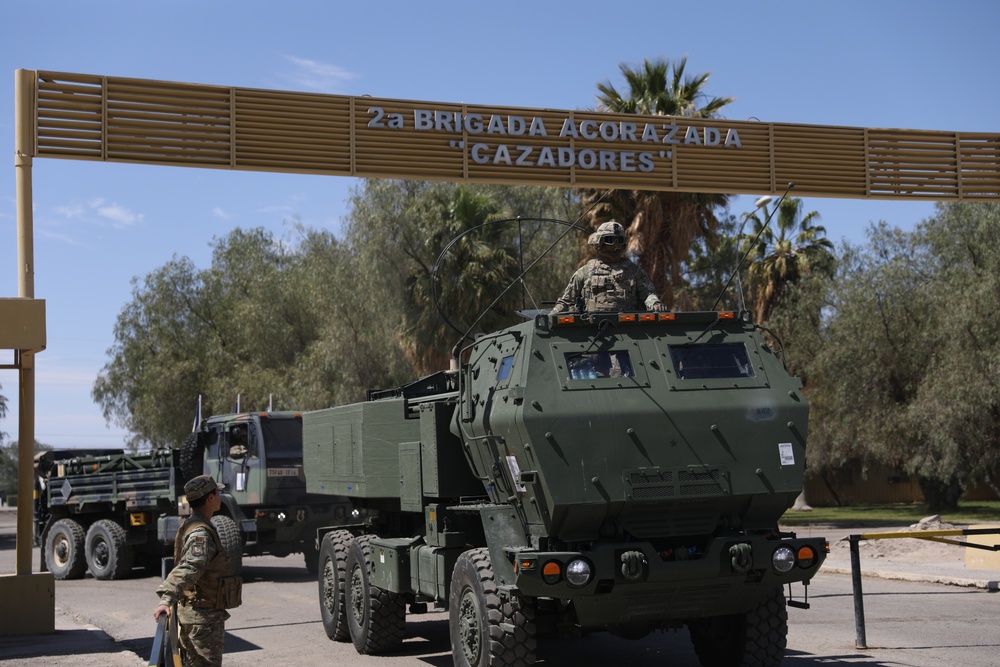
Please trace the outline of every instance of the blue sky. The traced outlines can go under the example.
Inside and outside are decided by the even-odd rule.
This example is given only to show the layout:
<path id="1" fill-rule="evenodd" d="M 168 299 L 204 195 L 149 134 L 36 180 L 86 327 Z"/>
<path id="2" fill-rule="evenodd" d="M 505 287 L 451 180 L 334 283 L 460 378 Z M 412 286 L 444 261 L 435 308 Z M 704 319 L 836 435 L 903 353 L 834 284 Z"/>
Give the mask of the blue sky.
<path id="1" fill-rule="evenodd" d="M 0 3 L 0 122 L 0 153 L 9 161 L 0 194 L 0 296 L 17 296 L 13 94 L 15 69 L 48 70 L 220 85 L 493 105 L 574 109 L 595 107 L 596 82 L 608 79 L 621 88 L 618 63 L 687 56 L 689 73 L 711 72 L 707 92 L 736 98 L 724 111 L 727 118 L 824 125 L 986 132 L 1000 131 L 998 78 L 1000 5 L 992 0 L 787 2 L 551 1 L 455 2 L 383 0 L 379 3 L 223 1 L 34 1 Z M 210 241 L 235 227 L 264 226 L 282 237 L 292 233 L 288 221 L 337 230 L 341 225 L 353 179 L 37 159 L 33 168 L 35 296 L 47 302 L 48 348 L 37 357 L 36 438 L 55 447 L 121 447 L 122 430 L 105 422 L 89 391 L 112 346 L 115 317 L 130 297 L 131 282 L 177 256 L 189 256 L 200 268 L 210 264 Z M 933 213 L 933 204 L 920 202 L 806 199 L 806 211 L 818 211 L 831 239 L 862 242 L 867 224 L 880 219 L 907 229 Z M 17 438 L 17 373 L 0 369 L 0 384 L 11 408 L 0 429 Z M 743 193 L 730 210 L 737 215 L 751 208 L 754 193 Z"/>

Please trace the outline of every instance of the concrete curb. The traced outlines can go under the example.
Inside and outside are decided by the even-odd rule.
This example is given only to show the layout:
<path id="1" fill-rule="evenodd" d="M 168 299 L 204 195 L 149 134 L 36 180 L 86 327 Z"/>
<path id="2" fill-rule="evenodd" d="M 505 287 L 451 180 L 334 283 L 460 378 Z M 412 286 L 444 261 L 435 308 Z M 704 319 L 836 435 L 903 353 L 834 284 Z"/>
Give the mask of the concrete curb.
<path id="1" fill-rule="evenodd" d="M 952 576 L 907 572 L 901 572 L 885 570 L 865 570 L 862 566 L 862 577 L 870 577 L 891 580 L 907 581 L 923 583 L 933 583 L 963 587 L 972 587 L 992 591 L 1000 591 L 1000 581 L 987 579 L 958 577 Z M 825 564 L 821 568 L 821 572 L 847 575 L 851 576 L 852 572 L 850 567 L 829 566 Z"/>

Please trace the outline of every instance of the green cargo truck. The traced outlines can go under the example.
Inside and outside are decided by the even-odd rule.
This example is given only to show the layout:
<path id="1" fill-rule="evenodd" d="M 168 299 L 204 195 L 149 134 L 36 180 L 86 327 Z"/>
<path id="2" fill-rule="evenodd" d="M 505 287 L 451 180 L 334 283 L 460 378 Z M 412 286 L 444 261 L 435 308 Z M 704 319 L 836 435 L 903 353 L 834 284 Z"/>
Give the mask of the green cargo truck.
<path id="1" fill-rule="evenodd" d="M 404 641 L 406 615 L 434 607 L 448 610 L 454 664 L 464 666 L 532 664 L 537 637 L 607 631 L 636 640 L 655 630 L 687 627 L 699 659 L 705 666 L 776 665 L 782 661 L 787 633 L 787 606 L 808 607 L 802 596 L 792 597 L 792 584 L 808 584 L 824 560 L 829 546 L 822 537 L 799 538 L 778 528 L 779 519 L 803 488 L 808 410 L 800 381 L 788 374 L 779 356 L 748 319 L 732 312 L 551 313 L 534 311 L 520 324 L 473 339 L 457 356 L 460 366 L 392 390 L 370 392 L 367 401 L 303 414 L 305 465 L 308 492 L 348 497 L 356 507 L 373 511 L 363 529 L 329 529 L 320 543 L 319 608 L 329 638 L 353 642 L 359 653 L 391 653 Z"/>
<path id="2" fill-rule="evenodd" d="M 302 421 L 296 412 L 222 414 L 205 419 L 179 449 L 163 449 L 135 456 L 119 450 L 93 451 L 61 450 L 37 456 L 38 485 L 35 512 L 35 534 L 46 565 L 57 579 L 81 578 L 87 570 L 97 579 L 125 578 L 137 564 L 159 571 L 160 557 L 172 554 L 174 535 L 189 511 L 183 493 L 183 483 L 192 476 L 208 472 L 226 486 L 222 509 L 212 520 L 232 561 L 239 567 L 244 556 L 304 554 L 307 569 L 316 572 L 318 556 L 316 533 L 317 527 L 344 524 L 351 519 L 351 504 L 344 498 L 306 493 L 302 462 Z"/>

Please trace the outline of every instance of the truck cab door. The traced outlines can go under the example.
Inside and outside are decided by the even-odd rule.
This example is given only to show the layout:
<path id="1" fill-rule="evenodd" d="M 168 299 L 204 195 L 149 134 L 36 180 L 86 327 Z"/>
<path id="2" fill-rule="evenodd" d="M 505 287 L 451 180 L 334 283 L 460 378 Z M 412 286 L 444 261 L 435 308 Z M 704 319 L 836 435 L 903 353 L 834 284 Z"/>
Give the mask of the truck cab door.
<path id="1" fill-rule="evenodd" d="M 220 437 L 217 462 L 218 468 L 218 480 L 226 487 L 225 492 L 233 497 L 239 506 L 257 505 L 261 503 L 260 491 L 261 485 L 260 430 L 255 420 L 227 425 Z"/>

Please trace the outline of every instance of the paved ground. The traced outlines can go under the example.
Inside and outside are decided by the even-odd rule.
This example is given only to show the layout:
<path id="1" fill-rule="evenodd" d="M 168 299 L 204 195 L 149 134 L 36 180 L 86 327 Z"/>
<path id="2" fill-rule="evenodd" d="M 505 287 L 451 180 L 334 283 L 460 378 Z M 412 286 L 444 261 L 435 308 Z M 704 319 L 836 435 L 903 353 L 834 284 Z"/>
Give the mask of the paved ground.
<path id="1" fill-rule="evenodd" d="M 72 667 L 136 667 L 147 663 L 134 652 L 126 649 L 102 630 L 65 612 L 57 606 L 55 610 L 55 633 L 48 635 L 16 637 L 0 637 L 0 662 L 15 667 L 23 665 L 44 665 Z M 997 590 L 1000 571 L 968 568 L 965 562 L 964 549 L 922 540 L 870 540 L 861 543 L 861 567 L 863 576 L 925 582 Z M 797 527 L 792 529 L 803 537 L 813 533 L 827 537 L 831 544 L 831 553 L 823 568 L 824 572 L 851 574 L 847 535 L 898 531 L 906 527 L 847 527 L 826 525 L 809 527 Z M 940 528 L 937 524 L 927 528 Z"/>

